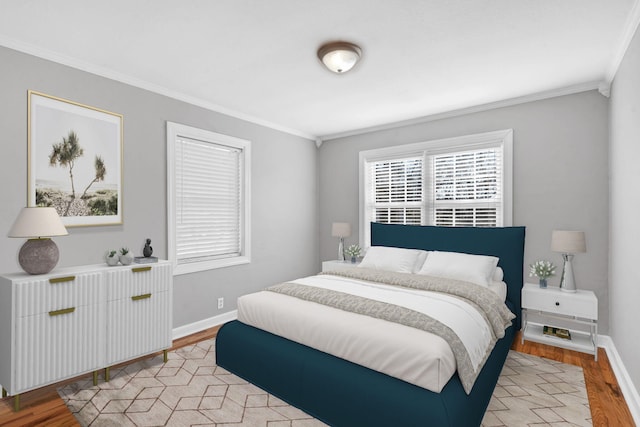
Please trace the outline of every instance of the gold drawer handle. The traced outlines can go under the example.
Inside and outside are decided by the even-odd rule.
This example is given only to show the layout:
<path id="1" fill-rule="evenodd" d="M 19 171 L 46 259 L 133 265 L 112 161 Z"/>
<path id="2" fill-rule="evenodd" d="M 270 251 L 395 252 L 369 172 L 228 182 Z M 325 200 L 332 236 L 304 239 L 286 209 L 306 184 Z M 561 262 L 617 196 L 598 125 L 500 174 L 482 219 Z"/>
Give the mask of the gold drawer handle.
<path id="1" fill-rule="evenodd" d="M 74 281 L 76 277 L 74 276 L 66 276 L 68 277 L 64 277 L 50 278 L 49 280 L 50 284 L 54 284 L 59 283 Z"/>
<path id="2" fill-rule="evenodd" d="M 141 272 L 150 271 L 152 267 L 150 266 L 145 266 L 143 267 L 138 267 L 132 268 L 132 272 L 135 273 Z"/>
<path id="3" fill-rule="evenodd" d="M 75 307 L 71 307 L 69 308 L 52 311 L 49 311 L 49 315 L 51 316 L 55 316 L 72 313 L 75 311 Z"/>
<path id="4" fill-rule="evenodd" d="M 130 298 L 134 301 L 138 301 L 139 300 L 151 298 L 152 294 L 151 293 L 147 293 L 148 294 L 136 295 L 138 296 L 133 296 Z"/>

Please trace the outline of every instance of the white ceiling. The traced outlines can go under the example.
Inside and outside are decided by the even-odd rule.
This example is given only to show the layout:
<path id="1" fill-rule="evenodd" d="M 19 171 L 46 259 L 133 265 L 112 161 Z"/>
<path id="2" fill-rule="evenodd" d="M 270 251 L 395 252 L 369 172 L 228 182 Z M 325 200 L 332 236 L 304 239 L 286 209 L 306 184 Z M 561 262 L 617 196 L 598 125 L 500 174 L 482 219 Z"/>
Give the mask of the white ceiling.
<path id="1" fill-rule="evenodd" d="M 364 129 L 545 92 L 597 87 L 610 82 L 626 44 L 637 25 L 638 0 L 289 0 L 55 0 L 0 0 L 0 44 L 136 85 L 232 115 L 311 138 L 327 138 Z M 358 44 L 363 50 L 363 59 L 351 72 L 337 76 L 322 67 L 315 50 L 326 41 L 345 40 Z"/>

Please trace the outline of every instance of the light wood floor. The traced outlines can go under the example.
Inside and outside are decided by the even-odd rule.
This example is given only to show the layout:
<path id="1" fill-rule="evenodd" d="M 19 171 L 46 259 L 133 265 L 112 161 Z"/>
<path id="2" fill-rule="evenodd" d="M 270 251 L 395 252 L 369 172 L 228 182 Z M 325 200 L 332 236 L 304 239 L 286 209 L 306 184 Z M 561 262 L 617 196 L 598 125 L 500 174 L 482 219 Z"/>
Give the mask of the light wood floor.
<path id="1" fill-rule="evenodd" d="M 584 372 L 594 426 L 610 426 L 631 427 L 635 425 L 610 365 L 604 348 L 599 349 L 598 362 L 595 362 L 593 356 L 536 343 L 526 342 L 522 345 L 518 335 L 512 347 L 514 350 L 571 364 L 581 366 Z M 0 425 L 5 427 L 30 426 L 79 426 L 76 421 L 56 392 L 56 388 L 64 384 L 74 382 L 77 378 L 20 395 L 22 409 L 18 413 L 13 412 L 12 397 L 0 400 Z M 173 349 L 177 348 L 210 338 L 215 337 L 219 327 L 215 327 L 178 340 L 174 341 Z"/>

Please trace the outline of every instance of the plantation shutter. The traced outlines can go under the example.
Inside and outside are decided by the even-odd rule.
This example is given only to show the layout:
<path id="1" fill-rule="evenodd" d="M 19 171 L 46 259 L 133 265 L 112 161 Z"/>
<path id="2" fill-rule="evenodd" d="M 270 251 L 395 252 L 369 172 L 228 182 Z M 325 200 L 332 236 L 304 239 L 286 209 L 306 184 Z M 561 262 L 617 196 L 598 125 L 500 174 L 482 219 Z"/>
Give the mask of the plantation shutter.
<path id="1" fill-rule="evenodd" d="M 367 222 L 376 222 L 396 224 L 421 224 L 423 219 L 423 166 L 424 162 L 423 155 L 404 158 L 370 162 L 366 164 L 369 193 L 367 200 L 366 212 Z M 368 226 L 366 231 L 368 235 Z"/>
<path id="2" fill-rule="evenodd" d="M 360 231 L 361 245 L 366 249 L 370 244 L 370 222 L 448 226 L 496 227 L 511 226 L 512 220 L 513 130 L 507 129 L 478 134 L 374 149 L 360 152 Z"/>
<path id="3" fill-rule="evenodd" d="M 178 137 L 175 146 L 175 179 L 176 251 L 177 263 L 182 264 L 237 256 L 241 255 L 242 193 L 242 149 L 183 137 Z"/>
<path id="4" fill-rule="evenodd" d="M 494 227 L 502 224 L 503 182 L 502 147 L 493 147 L 473 150 L 432 155 L 430 159 L 431 169 L 432 202 L 430 206 L 430 216 L 433 224 L 443 226 L 463 226 Z"/>

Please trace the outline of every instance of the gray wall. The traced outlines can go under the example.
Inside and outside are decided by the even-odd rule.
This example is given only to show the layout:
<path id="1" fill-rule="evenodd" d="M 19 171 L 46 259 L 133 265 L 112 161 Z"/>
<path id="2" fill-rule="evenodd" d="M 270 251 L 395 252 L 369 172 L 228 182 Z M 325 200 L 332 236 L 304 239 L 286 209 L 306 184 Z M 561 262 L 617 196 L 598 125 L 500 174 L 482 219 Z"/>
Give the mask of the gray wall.
<path id="1" fill-rule="evenodd" d="M 640 318 L 638 307 L 640 303 L 640 270 L 638 266 L 640 253 L 638 242 L 640 234 L 640 222 L 638 218 L 640 210 L 640 116 L 640 34 L 636 32 L 617 73 L 612 87 L 610 117 L 610 162 L 611 178 L 610 191 L 611 195 L 610 228 L 611 243 L 610 258 L 610 308 L 611 336 L 626 368 L 636 388 L 640 392 L 640 345 L 637 328 Z"/>
<path id="2" fill-rule="evenodd" d="M 572 95 L 559 97 L 450 118 L 333 140 L 323 143 L 319 152 L 320 219 L 320 255 L 323 260 L 336 259 L 337 239 L 331 237 L 330 228 L 333 221 L 346 221 L 352 224 L 353 234 L 344 244 L 358 243 L 358 153 L 363 150 L 511 128 L 514 132 L 514 201 L 513 224 L 526 226 L 525 265 L 539 259 L 550 259 L 561 267 L 562 261 L 560 254 L 550 252 L 550 238 L 553 229 L 585 230 L 587 240 L 587 253 L 576 255 L 573 263 L 578 288 L 594 290 L 599 299 L 599 331 L 606 334 L 608 330 L 608 170 L 608 100 L 594 90 Z M 549 281 L 553 285 L 558 285 L 561 268 L 556 276 Z"/>
<path id="3" fill-rule="evenodd" d="M 69 228 L 70 236 L 55 238 L 61 253 L 59 267 L 100 263 L 106 249 L 127 246 L 140 255 L 145 237 L 153 238 L 154 255 L 167 258 L 166 171 L 166 145 L 165 122 L 169 120 L 252 141 L 252 263 L 176 277 L 174 283 L 174 328 L 236 309 L 235 299 L 239 296 L 277 282 L 316 272 L 318 268 L 317 149 L 311 141 L 210 111 L 189 104 L 8 49 L 0 46 L 0 120 L 2 155 L 0 159 L 1 186 L 0 221 L 0 272 L 20 271 L 16 255 L 24 240 L 6 238 L 7 233 L 19 211 L 27 202 L 27 90 L 30 89 L 119 113 L 124 114 L 124 224 L 120 226 Z M 218 311 L 216 301 L 218 297 L 225 297 L 225 308 Z"/>

